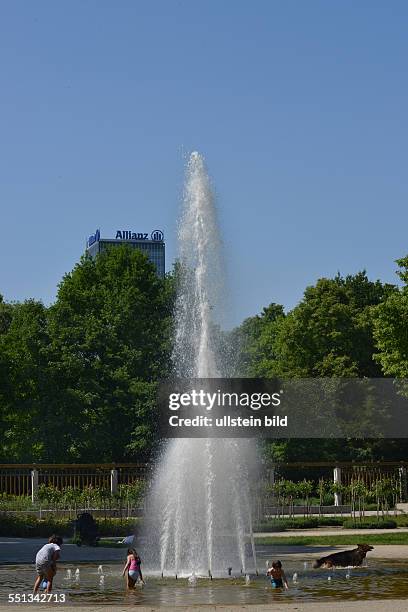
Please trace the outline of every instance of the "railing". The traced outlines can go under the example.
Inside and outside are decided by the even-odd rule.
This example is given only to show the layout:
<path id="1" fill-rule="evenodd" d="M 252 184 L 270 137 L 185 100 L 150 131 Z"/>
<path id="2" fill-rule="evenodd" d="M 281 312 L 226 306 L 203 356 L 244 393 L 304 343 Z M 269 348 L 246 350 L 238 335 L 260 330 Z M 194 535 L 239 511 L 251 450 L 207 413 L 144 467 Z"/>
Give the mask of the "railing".
<path id="1" fill-rule="evenodd" d="M 89 487 L 108 489 L 115 492 L 119 484 L 130 484 L 149 478 L 152 467 L 148 464 L 121 463 L 79 464 L 36 464 L 0 464 L 0 492 L 20 496 L 32 496 L 41 484 L 50 485 L 61 490 L 67 487 L 82 489 Z M 315 481 L 320 477 L 333 478 L 337 482 L 347 485 L 353 480 L 360 479 L 369 487 L 381 477 L 392 478 L 401 482 L 401 500 L 405 501 L 407 497 L 407 472 L 408 462 L 330 462 L 322 461 L 320 462 L 301 462 L 281 463 L 274 466 L 267 467 L 260 476 L 260 481 L 265 479 L 271 482 L 282 477 L 299 481 L 305 478 Z"/>
<path id="2" fill-rule="evenodd" d="M 304 477 L 314 480 L 317 478 L 332 475 L 334 469 L 341 471 L 341 482 L 345 485 L 349 485 L 351 481 L 359 480 L 363 481 L 366 486 L 370 486 L 380 478 L 399 478 L 401 471 L 406 472 L 408 465 L 408 461 L 355 462 L 348 462 L 344 461 L 332 462 L 302 462 L 282 463 L 274 466 L 277 475 L 289 478 L 294 474 L 296 475 L 295 480 L 300 480 Z"/>
<path id="3" fill-rule="evenodd" d="M 110 489 L 113 493 L 119 484 L 131 484 L 147 477 L 149 468 L 148 464 L 132 464 L 17 464 L 0 464 L 0 493 L 22 496 L 32 495 L 41 484 L 50 485 L 60 490 L 70 486 L 76 489 L 82 489 L 89 487 Z"/>
<path id="4" fill-rule="evenodd" d="M 316 483 L 321 477 L 347 487 L 358 481 L 364 483 L 367 489 L 373 489 L 376 483 L 382 479 L 386 479 L 393 482 L 398 490 L 398 501 L 405 502 L 408 498 L 408 480 L 407 475 L 408 461 L 352 462 L 348 461 L 329 462 L 325 461 L 311 462 L 301 462 L 281 463 L 269 468 L 268 480 L 271 483 L 282 478 L 298 482 L 305 478 Z M 350 501 L 350 494 L 344 496 L 343 501 L 341 493 L 334 493 L 335 507 Z"/>
<path id="5" fill-rule="evenodd" d="M 31 495 L 32 486 L 31 483 L 31 470 L 25 466 L 21 465 L 17 465 L 11 466 L 6 464 L 0 466 L 0 493 L 6 493 L 19 496 L 24 496 Z"/>
<path id="6" fill-rule="evenodd" d="M 358 480 L 364 483 L 365 486 L 370 489 L 374 486 L 376 482 L 382 478 L 386 478 L 397 481 L 399 480 L 400 469 L 401 465 L 389 465 L 379 466 L 373 465 L 373 466 L 369 465 L 347 467 L 343 468 L 341 481 L 344 485 L 348 486 L 354 481 Z"/>

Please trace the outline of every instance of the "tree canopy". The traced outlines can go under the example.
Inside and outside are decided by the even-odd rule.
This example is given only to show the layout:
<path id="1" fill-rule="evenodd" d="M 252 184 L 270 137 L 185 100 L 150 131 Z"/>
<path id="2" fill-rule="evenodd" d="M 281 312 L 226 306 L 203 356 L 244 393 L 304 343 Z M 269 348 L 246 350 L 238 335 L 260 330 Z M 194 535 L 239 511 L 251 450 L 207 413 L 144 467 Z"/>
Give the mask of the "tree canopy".
<path id="1" fill-rule="evenodd" d="M 320 278 L 315 285 L 307 288 L 302 301 L 283 320 L 276 337 L 275 348 L 277 356 L 275 372 L 279 375 L 302 377 L 314 376 L 327 377 L 363 377 L 374 377 L 382 375 L 381 368 L 375 360 L 376 348 L 373 335 L 373 310 L 395 291 L 395 286 L 385 285 L 378 281 L 370 281 L 364 271 L 353 275 L 343 277 L 339 275 L 332 279 Z"/>
<path id="2" fill-rule="evenodd" d="M 368 279 L 367 274 L 363 271 L 356 274 L 343 277 L 338 274 L 332 279 L 322 278 L 313 286 L 307 287 L 301 302 L 285 315 L 281 306 L 272 304 L 258 316 L 246 319 L 240 327 L 232 332 L 232 341 L 241 346 L 241 357 L 237 370 L 241 376 L 298 378 L 319 377 L 380 377 L 384 375 L 381 359 L 374 332 L 378 325 L 378 311 L 382 312 L 399 294 L 395 286 Z M 389 441 L 318 440 L 297 440 L 266 441 L 264 452 L 275 459 L 296 461 L 306 457 L 310 460 L 325 459 L 361 459 L 385 457 L 390 453 L 406 452 L 406 442 L 393 444 Z"/>
<path id="3" fill-rule="evenodd" d="M 179 273 L 178 267 L 162 280 L 144 254 L 125 245 L 102 253 L 94 260 L 84 257 L 60 283 L 55 303 L 48 307 L 35 300 L 9 304 L 0 295 L 0 462 L 109 462 L 149 460 L 157 445 L 156 420 L 156 390 L 158 381 L 170 374 L 174 295 Z M 353 275 L 319 279 L 314 286 L 307 287 L 299 304 L 286 314 L 282 305 L 272 303 L 230 332 L 217 331 L 226 375 L 245 377 L 407 377 L 408 370 L 408 257 L 399 260 L 402 288 L 369 280 L 364 271 Z M 398 440 L 348 441 L 285 440 L 265 444 L 265 455 L 285 460 L 394 458 L 407 450 L 407 444 Z"/>
<path id="4" fill-rule="evenodd" d="M 1 451 L 3 461 L 103 461 L 142 460 L 148 457 L 154 437 L 155 420 L 154 416 L 156 384 L 168 369 L 173 291 L 171 278 L 160 279 L 145 255 L 139 251 L 124 246 L 104 252 L 94 260 L 84 257 L 61 282 L 55 304 L 48 308 L 38 302 L 30 301 L 10 306 L 0 303 L 0 357 L 3 375 L 0 382 L 3 443 Z"/>
<path id="5" fill-rule="evenodd" d="M 245 320 L 239 328 L 233 332 L 233 341 L 241 343 L 240 371 L 247 376 L 271 377 L 275 376 L 294 377 L 347 377 L 362 376 L 373 377 L 382 375 L 381 367 L 375 358 L 376 348 L 373 333 L 373 310 L 397 291 L 393 285 L 385 285 L 378 281 L 369 281 L 365 271 L 344 277 L 338 275 L 332 279 L 322 278 L 313 286 L 307 287 L 300 303 L 286 315 L 280 305 L 272 304 L 263 310 L 262 314 Z"/>
<path id="6" fill-rule="evenodd" d="M 389 298 L 379 305 L 375 312 L 374 321 L 374 336 L 378 349 L 375 359 L 386 375 L 399 378 L 404 378 L 408 377 L 408 257 L 396 260 L 400 268 L 398 274 L 404 285 L 399 289 L 387 297 Z"/>

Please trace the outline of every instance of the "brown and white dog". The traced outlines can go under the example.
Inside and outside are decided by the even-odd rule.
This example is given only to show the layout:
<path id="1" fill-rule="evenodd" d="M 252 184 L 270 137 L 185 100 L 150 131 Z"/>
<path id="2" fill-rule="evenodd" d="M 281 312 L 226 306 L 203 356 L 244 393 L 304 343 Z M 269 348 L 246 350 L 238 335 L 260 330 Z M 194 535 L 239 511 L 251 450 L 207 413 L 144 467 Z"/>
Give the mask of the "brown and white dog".
<path id="1" fill-rule="evenodd" d="M 338 552 L 319 559 L 314 562 L 313 568 L 318 568 L 322 567 L 327 568 L 337 567 L 360 566 L 363 560 L 366 556 L 367 553 L 375 548 L 367 544 L 358 544 L 357 548 L 347 551 Z"/>

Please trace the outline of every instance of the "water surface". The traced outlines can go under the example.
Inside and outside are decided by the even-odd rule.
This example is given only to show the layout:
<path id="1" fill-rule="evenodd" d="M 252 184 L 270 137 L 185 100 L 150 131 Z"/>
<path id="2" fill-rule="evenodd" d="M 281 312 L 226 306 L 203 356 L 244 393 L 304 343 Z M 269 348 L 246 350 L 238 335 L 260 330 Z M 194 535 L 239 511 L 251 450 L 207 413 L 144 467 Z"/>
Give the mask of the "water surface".
<path id="1" fill-rule="evenodd" d="M 54 584 L 54 593 L 65 593 L 67 602 L 72 605 L 103 604 L 158 606 L 190 606 L 210 604 L 229 605 L 262 604 L 283 601 L 308 601 L 396 599 L 408 599 L 408 565 L 406 560 L 370 560 L 365 567 L 330 570 L 313 570 L 311 556 L 305 561 L 280 555 L 290 584 L 290 590 L 285 592 L 272 589 L 267 578 L 263 575 L 250 574 L 249 583 L 239 573 L 239 569 L 230 578 L 225 571 L 225 577 L 210 580 L 206 577 L 198 578 L 196 584 L 191 584 L 186 577 L 176 579 L 172 577 L 146 576 L 146 586 L 140 586 L 131 592 L 126 591 L 122 572 L 123 564 L 108 564 L 98 568 L 98 564 L 86 563 L 75 565 L 61 563 Z M 35 575 L 34 565 L 4 565 L 0 567 L 0 603 L 6 603 L 8 593 L 30 593 Z M 276 550 L 263 546 L 259 553 L 259 565 L 264 573 L 266 562 L 276 557 Z M 298 581 L 293 582 L 293 576 L 296 572 Z"/>

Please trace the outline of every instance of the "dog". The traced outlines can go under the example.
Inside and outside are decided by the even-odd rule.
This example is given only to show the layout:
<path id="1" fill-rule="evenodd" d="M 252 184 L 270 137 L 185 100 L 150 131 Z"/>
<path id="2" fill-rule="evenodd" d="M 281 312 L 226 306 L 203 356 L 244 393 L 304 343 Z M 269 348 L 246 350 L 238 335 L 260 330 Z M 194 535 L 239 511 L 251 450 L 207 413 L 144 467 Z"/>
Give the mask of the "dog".
<path id="1" fill-rule="evenodd" d="M 334 553 L 314 561 L 313 568 L 318 568 L 322 567 L 326 568 L 339 567 L 360 566 L 363 560 L 366 556 L 367 552 L 371 551 L 374 547 L 367 544 L 358 544 L 357 548 L 351 550 Z"/>

